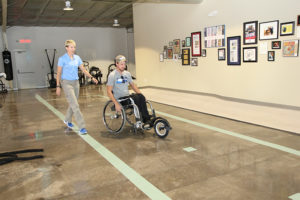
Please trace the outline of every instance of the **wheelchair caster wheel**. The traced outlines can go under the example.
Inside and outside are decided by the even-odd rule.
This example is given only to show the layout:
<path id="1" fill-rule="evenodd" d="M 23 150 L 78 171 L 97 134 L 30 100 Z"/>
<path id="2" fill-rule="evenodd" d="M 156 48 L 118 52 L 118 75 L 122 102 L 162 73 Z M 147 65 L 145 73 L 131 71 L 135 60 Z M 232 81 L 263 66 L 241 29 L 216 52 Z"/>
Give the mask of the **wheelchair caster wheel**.
<path id="1" fill-rule="evenodd" d="M 154 125 L 154 129 L 157 136 L 161 138 L 165 138 L 168 134 L 170 129 L 170 126 L 168 122 L 164 119 L 159 119 L 155 121 Z"/>

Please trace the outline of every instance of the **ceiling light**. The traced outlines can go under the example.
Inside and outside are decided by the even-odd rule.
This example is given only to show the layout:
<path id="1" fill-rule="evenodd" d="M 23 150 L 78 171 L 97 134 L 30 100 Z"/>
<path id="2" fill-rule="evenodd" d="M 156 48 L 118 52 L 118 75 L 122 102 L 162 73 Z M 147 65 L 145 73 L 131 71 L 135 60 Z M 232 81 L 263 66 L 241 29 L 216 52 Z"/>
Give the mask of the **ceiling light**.
<path id="1" fill-rule="evenodd" d="M 208 15 L 209 17 L 213 17 L 217 15 L 218 14 L 218 10 L 213 10 L 215 11 L 211 11 Z"/>
<path id="2" fill-rule="evenodd" d="M 118 19 L 114 19 L 114 22 L 112 26 L 115 27 L 119 27 L 120 25 L 118 21 Z"/>
<path id="3" fill-rule="evenodd" d="M 63 8 L 63 10 L 68 11 L 74 10 L 73 9 L 71 6 L 71 2 L 67 0 L 66 2 L 65 0 L 65 8 Z"/>

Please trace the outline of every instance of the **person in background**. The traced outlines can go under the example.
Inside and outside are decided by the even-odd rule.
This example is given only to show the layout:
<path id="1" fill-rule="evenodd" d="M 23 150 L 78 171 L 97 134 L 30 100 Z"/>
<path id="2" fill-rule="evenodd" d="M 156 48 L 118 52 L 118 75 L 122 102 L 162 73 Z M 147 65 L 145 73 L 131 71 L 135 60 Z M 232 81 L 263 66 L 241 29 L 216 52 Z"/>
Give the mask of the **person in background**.
<path id="1" fill-rule="evenodd" d="M 65 45 L 66 53 L 59 58 L 57 68 L 57 80 L 56 93 L 59 97 L 61 93 L 61 88 L 63 88 L 66 98 L 69 104 L 65 118 L 64 122 L 69 128 L 73 128 L 74 126 L 72 122 L 72 118 L 73 114 L 79 128 L 79 134 L 87 134 L 86 125 L 83 116 L 80 110 L 79 105 L 77 100 L 79 96 L 79 91 L 80 85 L 79 87 L 78 66 L 85 75 L 91 79 L 94 83 L 98 84 L 98 81 L 84 68 L 83 63 L 80 57 L 75 54 L 76 49 L 76 45 L 75 41 L 71 40 L 66 40 Z"/>

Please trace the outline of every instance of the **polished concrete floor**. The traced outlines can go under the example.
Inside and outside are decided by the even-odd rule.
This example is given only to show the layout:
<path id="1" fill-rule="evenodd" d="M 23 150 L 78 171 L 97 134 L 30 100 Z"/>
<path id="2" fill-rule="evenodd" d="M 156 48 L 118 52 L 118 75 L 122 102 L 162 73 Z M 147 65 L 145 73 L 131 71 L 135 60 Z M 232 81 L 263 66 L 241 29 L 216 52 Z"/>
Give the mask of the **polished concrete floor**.
<path id="1" fill-rule="evenodd" d="M 119 136 L 113 136 L 106 131 L 102 121 L 102 110 L 107 99 L 102 96 L 106 93 L 105 88 L 100 86 L 85 86 L 81 91 L 79 103 L 87 124 L 88 134 L 111 152 L 170 199 L 187 200 L 197 199 L 210 200 L 277 200 L 287 199 L 300 193 L 300 156 L 263 145 L 224 134 L 218 131 L 204 128 L 172 118 L 167 117 L 173 128 L 166 139 L 160 139 L 153 135 L 153 130 L 135 134 L 127 127 Z M 0 152 L 13 151 L 32 148 L 43 148 L 44 152 L 29 155 L 43 154 L 45 158 L 28 161 L 16 161 L 0 166 L 0 199 L 99 199 L 104 200 L 112 199 L 121 200 L 148 199 L 152 198 L 143 191 L 143 186 L 131 181 L 75 132 L 67 129 L 60 118 L 36 99 L 35 94 L 39 95 L 60 112 L 65 113 L 67 106 L 64 96 L 56 97 L 55 90 L 45 89 L 23 90 L 16 92 L 9 92 L 6 96 L 0 95 L 0 147 Z M 156 103 L 153 103 L 154 108 L 158 111 L 203 124 L 237 133 L 292 149 L 299 153 L 300 147 L 300 136 L 298 135 L 217 117 Z M 187 147 L 192 147 L 196 151 L 189 152 L 182 150 Z M 158 197 L 153 199 L 162 199 Z"/>

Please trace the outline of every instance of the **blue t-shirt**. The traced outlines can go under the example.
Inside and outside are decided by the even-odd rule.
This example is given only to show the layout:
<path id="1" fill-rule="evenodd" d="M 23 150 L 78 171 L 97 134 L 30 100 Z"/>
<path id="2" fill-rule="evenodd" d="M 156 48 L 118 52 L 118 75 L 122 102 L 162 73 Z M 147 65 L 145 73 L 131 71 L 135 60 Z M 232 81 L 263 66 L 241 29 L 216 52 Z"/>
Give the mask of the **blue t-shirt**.
<path id="1" fill-rule="evenodd" d="M 78 67 L 83 63 L 81 59 L 78 55 L 73 55 L 73 61 L 66 52 L 65 54 L 64 54 L 64 55 L 59 58 L 57 67 L 58 66 L 62 67 L 62 71 L 61 78 L 63 80 L 77 80 L 79 79 L 78 74 Z"/>

